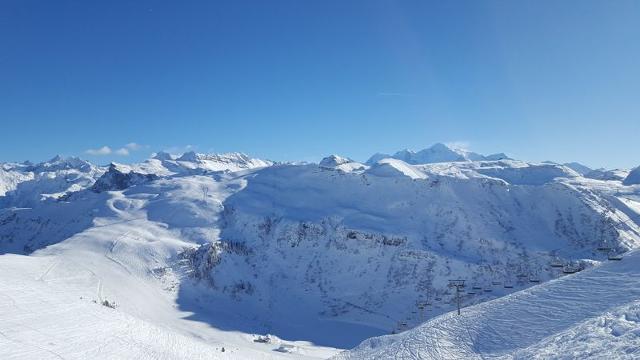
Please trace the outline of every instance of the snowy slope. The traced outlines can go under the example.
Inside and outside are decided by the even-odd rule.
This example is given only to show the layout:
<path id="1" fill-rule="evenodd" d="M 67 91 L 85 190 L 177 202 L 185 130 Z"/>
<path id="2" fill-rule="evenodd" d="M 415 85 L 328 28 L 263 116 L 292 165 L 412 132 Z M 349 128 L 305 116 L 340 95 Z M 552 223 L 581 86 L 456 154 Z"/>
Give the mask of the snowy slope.
<path id="1" fill-rule="evenodd" d="M 189 279 L 178 254 L 203 242 L 217 239 L 215 229 L 221 201 L 233 191 L 233 182 L 220 184 L 210 177 L 188 176 L 158 180 L 151 183 L 137 184 L 126 190 L 96 192 L 88 189 L 69 198 L 68 204 L 78 203 L 93 211 L 47 215 L 52 218 L 69 216 L 82 224 L 68 230 L 74 234 L 27 257 L 8 254 L 0 257 L 0 265 L 3 275 L 0 285 L 0 296 L 5 298 L 0 325 L 1 340 L 0 352 L 1 358 L 63 358 L 68 359 L 111 358 L 164 359 L 207 358 L 264 359 L 281 358 L 325 358 L 336 351 L 302 342 L 285 342 L 293 347 L 290 354 L 272 351 L 280 346 L 281 341 L 276 338 L 269 344 L 256 343 L 252 334 L 212 328 L 205 322 L 192 319 L 193 313 L 181 310 L 183 304 L 207 301 L 207 292 L 187 291 L 181 282 Z M 47 241 L 51 232 L 47 224 L 27 232 L 9 231 L 13 243 Z M 101 305 L 104 300 L 117 304 L 115 310 Z M 201 190 L 204 185 L 212 191 L 204 198 Z M 6 224 L 17 226 L 15 219 Z M 41 212 L 41 208 L 33 208 L 31 212 Z M 20 220 L 22 211 L 15 212 Z"/>
<path id="2" fill-rule="evenodd" d="M 587 166 L 577 162 L 572 162 L 563 164 L 565 166 L 570 168 L 578 173 L 583 176 L 593 170 Z"/>
<path id="3" fill-rule="evenodd" d="M 33 179 L 33 174 L 17 170 L 15 165 L 11 164 L 4 164 L 0 169 L 0 196 L 4 196 L 8 192 L 16 189 L 19 183 Z"/>
<path id="4" fill-rule="evenodd" d="M 632 170 L 624 180 L 623 183 L 625 185 L 640 185 L 640 166 Z"/>
<path id="5" fill-rule="evenodd" d="M 606 359 L 637 359 L 640 355 L 640 252 L 629 253 L 621 262 L 609 262 L 574 275 L 561 278 L 499 299 L 463 309 L 462 314 L 448 313 L 401 334 L 368 339 L 354 349 L 338 355 L 334 359 L 483 359 L 491 358 L 542 359 Z"/>
<path id="6" fill-rule="evenodd" d="M 64 158 L 57 156 L 48 161 L 37 164 L 4 164 L 2 168 L 8 168 L 10 176 L 7 182 L 7 176 L 0 172 L 0 187 L 4 187 L 6 191 L 0 198 L 0 208 L 9 206 L 20 207 L 30 207 L 40 204 L 42 200 L 58 200 L 70 194 L 90 187 L 105 170 L 79 158 Z"/>

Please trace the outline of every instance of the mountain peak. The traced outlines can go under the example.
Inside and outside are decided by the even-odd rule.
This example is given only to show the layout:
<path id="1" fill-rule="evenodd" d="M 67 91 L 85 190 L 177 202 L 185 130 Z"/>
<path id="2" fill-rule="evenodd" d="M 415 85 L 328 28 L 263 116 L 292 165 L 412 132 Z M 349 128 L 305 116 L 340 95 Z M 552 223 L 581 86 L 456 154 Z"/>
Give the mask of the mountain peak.
<path id="1" fill-rule="evenodd" d="M 640 165 L 632 170 L 631 171 L 627 177 L 623 180 L 623 184 L 626 185 L 633 185 L 640 184 Z"/>
<path id="2" fill-rule="evenodd" d="M 172 160 L 175 158 L 169 153 L 164 151 L 160 151 L 160 152 L 155 153 L 152 158 L 158 160 Z"/>
<path id="3" fill-rule="evenodd" d="M 487 160 L 491 161 L 498 160 L 511 159 L 503 153 L 499 153 L 487 156 L 483 155 L 460 148 L 447 145 L 443 143 L 436 143 L 430 147 L 417 152 L 407 149 L 399 151 L 392 155 L 378 153 L 372 156 L 366 163 L 371 165 L 385 158 L 392 158 L 404 161 L 409 164 L 421 164 L 447 162 L 470 161 L 476 161 Z"/>

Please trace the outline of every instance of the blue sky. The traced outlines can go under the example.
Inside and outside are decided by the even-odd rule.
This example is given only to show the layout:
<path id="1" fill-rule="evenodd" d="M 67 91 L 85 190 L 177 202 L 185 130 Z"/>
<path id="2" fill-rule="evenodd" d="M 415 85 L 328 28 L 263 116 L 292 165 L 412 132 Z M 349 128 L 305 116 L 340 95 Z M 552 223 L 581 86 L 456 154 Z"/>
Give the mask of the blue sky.
<path id="1" fill-rule="evenodd" d="M 49 1 L 7 0 L 0 2 L 0 161 L 43 160 L 57 154 L 80 156 L 99 163 L 139 161 L 157 150 L 238 151 L 276 160 L 315 160 L 332 152 L 363 160 L 375 152 L 392 152 L 403 148 L 420 149 L 437 142 L 459 142 L 481 153 L 502 152 L 527 160 L 579 161 L 595 167 L 630 167 L 640 164 L 640 4 L 634 1 L 121 1 Z M 101 156 L 86 153 L 106 146 Z"/>

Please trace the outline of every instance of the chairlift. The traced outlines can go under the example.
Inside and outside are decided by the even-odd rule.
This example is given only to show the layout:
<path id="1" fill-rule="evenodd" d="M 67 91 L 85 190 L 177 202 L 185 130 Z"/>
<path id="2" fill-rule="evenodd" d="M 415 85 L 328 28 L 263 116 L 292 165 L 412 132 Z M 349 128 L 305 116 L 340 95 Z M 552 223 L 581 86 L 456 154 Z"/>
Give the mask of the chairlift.
<path id="1" fill-rule="evenodd" d="M 607 244 L 606 240 L 604 240 L 598 245 L 597 249 L 598 251 L 607 252 L 611 251 L 611 247 Z"/>
<path id="2" fill-rule="evenodd" d="M 618 261 L 622 260 L 623 256 L 624 255 L 620 254 L 609 253 L 608 256 L 608 260 L 613 261 Z"/>
<path id="3" fill-rule="evenodd" d="M 514 288 L 514 286 L 510 284 L 505 284 L 504 287 L 506 289 L 510 289 Z"/>
<path id="4" fill-rule="evenodd" d="M 564 267 L 564 265 L 562 261 L 558 258 L 556 258 L 550 262 L 550 267 L 555 268 L 560 268 Z"/>
<path id="5" fill-rule="evenodd" d="M 484 288 L 484 292 L 488 292 L 486 293 L 491 292 L 493 291 L 493 290 L 489 288 L 485 289 Z"/>
<path id="6" fill-rule="evenodd" d="M 477 292 L 470 291 L 466 293 L 469 295 L 475 295 L 476 293 Z"/>
<path id="7" fill-rule="evenodd" d="M 540 280 L 537 278 L 530 278 L 529 281 L 531 283 L 540 283 Z"/>

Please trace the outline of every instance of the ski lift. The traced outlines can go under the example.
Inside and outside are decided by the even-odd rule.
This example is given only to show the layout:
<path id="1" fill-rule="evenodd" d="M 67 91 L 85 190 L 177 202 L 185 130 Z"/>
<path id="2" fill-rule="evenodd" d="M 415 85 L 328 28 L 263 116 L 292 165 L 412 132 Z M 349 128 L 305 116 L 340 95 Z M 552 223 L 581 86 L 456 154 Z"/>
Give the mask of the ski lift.
<path id="1" fill-rule="evenodd" d="M 540 279 L 539 279 L 536 277 L 531 277 L 530 279 L 529 277 L 529 282 L 532 283 L 540 283 Z"/>
<path id="2" fill-rule="evenodd" d="M 469 295 L 474 295 L 477 293 L 473 291 L 470 291 L 466 293 Z"/>
<path id="3" fill-rule="evenodd" d="M 505 283 L 504 286 L 505 289 L 511 289 L 515 287 L 511 284 L 509 284 Z"/>
<path id="4" fill-rule="evenodd" d="M 560 268 L 564 267 L 564 265 L 562 261 L 558 258 L 556 258 L 550 262 L 550 267 L 555 268 Z"/>
<path id="5" fill-rule="evenodd" d="M 488 293 L 493 291 L 493 290 L 489 288 L 485 288 L 487 289 L 484 289 L 484 292 Z"/>
<path id="6" fill-rule="evenodd" d="M 607 244 L 606 240 L 604 240 L 598 245 L 597 249 L 598 251 L 607 252 L 611 251 L 611 247 Z"/>
<path id="7" fill-rule="evenodd" d="M 613 261 L 618 261 L 622 260 L 623 256 L 622 254 L 609 253 L 608 256 L 608 260 Z"/>

